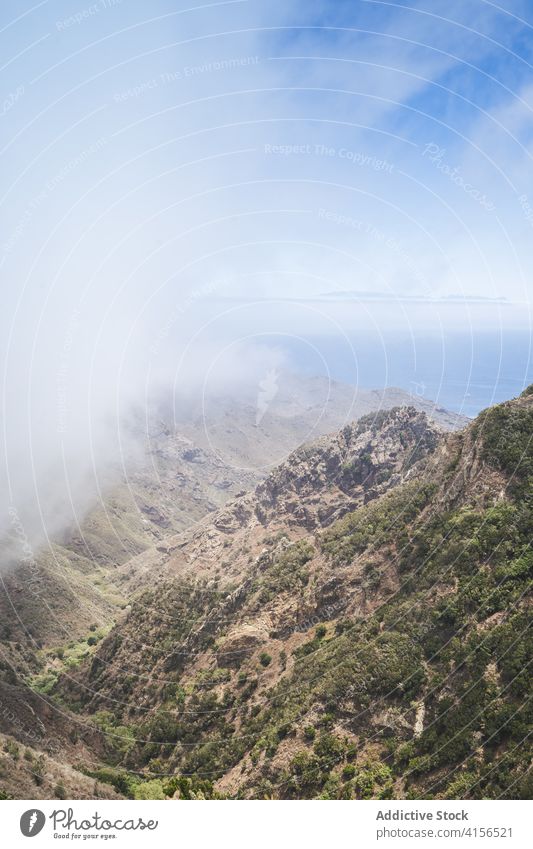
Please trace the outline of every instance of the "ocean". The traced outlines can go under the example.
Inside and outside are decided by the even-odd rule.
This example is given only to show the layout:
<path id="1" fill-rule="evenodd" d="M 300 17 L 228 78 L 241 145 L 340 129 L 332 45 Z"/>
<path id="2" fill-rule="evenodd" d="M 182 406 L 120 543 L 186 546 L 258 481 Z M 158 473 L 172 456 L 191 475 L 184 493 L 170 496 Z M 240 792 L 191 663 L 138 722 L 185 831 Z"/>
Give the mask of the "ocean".
<path id="1" fill-rule="evenodd" d="M 334 337 L 308 338 L 309 347 L 287 342 L 289 359 L 305 372 L 328 374 L 336 380 L 373 389 L 394 386 L 431 399 L 452 411 L 473 417 L 484 408 L 516 396 L 533 381 L 532 339 L 528 332 L 520 331 L 491 332 L 448 333 L 439 338 L 420 335 L 414 338 L 391 334 L 379 339 L 359 333 L 348 341 Z M 309 357 L 311 347 L 315 352 Z"/>

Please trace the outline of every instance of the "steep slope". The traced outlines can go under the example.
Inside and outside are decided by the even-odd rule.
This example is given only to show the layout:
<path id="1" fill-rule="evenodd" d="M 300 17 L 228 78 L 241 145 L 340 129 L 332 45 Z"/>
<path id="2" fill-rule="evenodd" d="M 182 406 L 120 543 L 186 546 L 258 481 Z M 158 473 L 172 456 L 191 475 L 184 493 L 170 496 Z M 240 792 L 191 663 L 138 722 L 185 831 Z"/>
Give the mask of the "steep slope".
<path id="1" fill-rule="evenodd" d="M 230 619 L 236 599 L 241 604 L 244 583 L 249 590 L 254 560 L 266 559 L 270 549 L 285 564 L 281 570 L 292 571 L 291 551 L 285 556 L 283 549 L 408 479 L 420 473 L 421 461 L 434 451 L 440 431 L 412 409 L 380 413 L 300 451 L 267 478 L 254 495 L 241 496 L 226 508 L 201 520 L 202 511 L 208 512 L 235 490 L 235 473 L 210 451 L 196 447 L 167 429 L 161 444 L 152 439 L 152 451 L 159 466 L 157 487 L 149 473 L 138 469 L 123 489 L 117 491 L 89 516 L 83 526 L 83 537 L 71 536 L 49 553 L 45 569 L 38 563 L 39 592 L 26 592 L 36 575 L 35 564 L 29 563 L 9 576 L 5 603 L 9 605 L 2 663 L 4 683 L 1 696 L 11 687 L 7 701 L 29 702 L 39 722 L 44 712 L 51 728 L 54 709 L 45 708 L 52 692 L 63 692 L 74 707 L 90 711 L 91 740 L 99 740 L 93 759 L 83 749 L 73 754 L 61 723 L 56 737 L 67 763 L 122 761 L 136 733 L 128 722 L 121 727 L 122 706 L 116 709 L 113 692 L 123 675 L 115 663 L 113 646 L 133 629 L 135 646 L 126 650 L 126 692 L 117 699 L 140 705 L 133 712 L 136 727 L 139 713 L 156 710 L 158 686 L 141 674 L 143 685 L 138 687 L 138 669 L 160 668 L 163 682 L 172 674 L 171 688 L 175 683 L 176 653 L 166 648 L 187 638 L 177 655 L 189 651 L 189 641 L 201 646 L 221 633 L 216 623 L 219 606 L 227 604 Z M 287 614 L 313 616 L 327 604 L 328 587 L 310 595 L 302 608 L 294 591 L 300 586 L 289 581 L 291 592 L 283 594 L 279 612 L 269 624 L 266 600 L 277 592 L 275 575 L 254 601 L 249 623 L 235 619 L 236 633 L 220 634 L 222 641 L 229 637 L 229 648 L 216 654 L 216 663 L 233 652 L 231 640 L 244 641 L 246 655 L 272 632 L 287 632 Z M 83 683 L 81 698 L 71 679 L 89 662 L 106 668 L 95 699 L 89 699 Z M 118 610 L 133 593 L 146 592 L 156 579 L 163 582 L 150 599 L 145 595 L 106 640 L 105 635 Z M 152 603 L 153 630 L 138 644 L 139 627 L 144 628 L 144 612 L 138 622 L 138 611 Z M 197 620 L 199 633 L 187 637 L 190 624 L 183 616 Z M 179 527 L 199 519 L 196 527 L 175 537 Z M 20 740 L 20 731 L 8 721 L 1 726 Z M 309 560 L 306 542 L 301 553 L 297 547 L 297 562 Z M 146 644 L 166 646 L 151 657 Z M 122 775 L 116 785 L 121 792 L 128 790 Z M 249 483 L 250 472 L 241 470 L 242 480 Z M 36 700 L 24 681 L 41 694 Z M 85 727 L 86 723 L 71 716 L 70 721 Z M 57 676 L 63 673 L 62 685 L 56 689 Z"/>
<path id="2" fill-rule="evenodd" d="M 61 537 L 28 554 L 29 545 L 21 523 L 14 523 L 12 539 L 3 541 L 3 591 L 0 595 L 0 611 L 14 639 L 22 640 L 27 629 L 38 643 L 64 640 L 65 634 L 77 635 L 86 631 L 91 623 L 108 624 L 124 599 L 114 580 L 116 568 L 172 534 L 189 527 L 220 506 L 235 493 L 256 483 L 255 476 L 232 470 L 211 453 L 198 448 L 189 440 L 160 425 L 159 433 L 151 433 L 145 455 L 135 456 L 127 468 L 125 479 L 106 491 L 99 502 L 81 519 L 78 526 L 66 529 Z"/>
<path id="3" fill-rule="evenodd" d="M 170 646 L 176 629 L 185 636 L 190 627 L 182 614 L 191 604 L 189 596 L 205 586 L 201 611 L 191 608 L 189 615 L 201 616 L 204 609 L 219 609 L 221 593 L 228 594 L 235 587 L 240 587 L 242 605 L 242 581 L 246 584 L 263 617 L 268 609 L 250 591 L 255 576 L 264 570 L 271 548 L 279 552 L 291 541 L 305 548 L 309 543 L 299 542 L 312 530 L 326 526 L 334 516 L 339 516 L 416 474 L 420 465 L 435 447 L 439 433 L 421 413 L 403 408 L 363 419 L 340 434 L 323 438 L 312 446 L 299 449 L 251 494 L 240 497 L 197 528 L 171 539 L 151 558 L 140 558 L 128 564 L 128 580 L 136 584 L 142 594 L 134 604 L 121 635 L 143 634 L 142 645 L 133 639 L 117 652 L 112 650 L 113 663 L 99 664 L 118 633 L 112 634 L 98 653 L 95 667 L 99 669 L 99 702 L 104 689 L 104 678 L 113 686 L 121 687 L 119 671 L 154 664 L 163 671 L 172 664 L 172 651 L 162 658 L 159 648 L 148 661 L 145 643 L 156 647 L 159 640 Z M 146 698 L 144 681 L 132 682 L 132 703 L 143 704 Z M 176 609 L 167 610 L 162 598 L 167 598 Z M 150 633 L 144 636 L 147 619 L 150 623 Z M 285 568 L 289 574 L 293 565 L 288 561 Z M 289 598 L 290 603 L 299 603 L 299 598 Z M 198 641 L 198 635 L 192 634 L 191 639 Z M 296 580 L 294 590 L 301 585 Z"/>
<path id="4" fill-rule="evenodd" d="M 143 590 L 125 617 L 76 676 L 63 677 L 57 692 L 107 733 L 106 759 L 115 772 L 93 770 L 132 794 L 189 795 L 296 798 L 522 796 L 530 793 L 528 727 L 531 721 L 528 686 L 532 512 L 532 472 L 533 394 L 485 412 L 464 433 L 440 438 L 424 417 L 414 411 L 394 411 L 373 426 L 368 421 L 297 453 L 250 496 L 235 501 L 203 528 L 177 538 L 157 568 L 165 579 Z M 296 493 L 303 509 L 293 509 Z"/>
<path id="5" fill-rule="evenodd" d="M 237 493 L 251 488 L 263 477 L 276 456 L 283 456 L 308 434 L 338 427 L 354 409 L 367 412 L 410 397 L 395 390 L 354 392 L 353 388 L 315 378 L 298 378 L 284 374 L 277 400 L 266 412 L 265 419 L 257 423 L 255 406 L 225 398 L 197 415 L 189 408 L 178 420 L 166 410 L 152 411 L 149 422 L 140 414 L 131 420 L 122 466 L 108 476 L 117 480 L 125 473 L 124 481 L 104 489 L 101 500 L 74 526 L 41 548 L 33 547 L 18 516 L 14 516 L 11 537 L 3 540 L 0 600 L 0 698 L 9 718 L 13 705 L 30 705 L 36 723 L 53 724 L 44 702 L 62 669 L 73 669 L 96 650 L 145 574 L 151 577 L 154 564 L 168 559 L 173 534 L 200 523 Z M 225 438 L 226 455 L 221 457 L 218 443 L 212 444 L 210 438 L 221 422 L 231 423 Z M 419 401 L 451 428 L 462 421 L 432 408 L 431 402 Z M 236 521 L 231 512 L 217 517 L 218 526 Z M 8 733 L 21 734 L 8 718 L 1 726 Z M 240 464 L 242 450 L 254 466 Z M 237 454 L 232 446 L 233 431 L 239 443 Z M 246 446 L 253 446 L 252 459 Z"/>
<path id="6" fill-rule="evenodd" d="M 312 432 L 319 434 L 338 429 L 349 418 L 410 401 L 410 396 L 400 390 L 358 390 L 320 377 L 310 378 L 282 375 L 279 392 L 259 425 L 255 424 L 256 408 L 229 398 L 215 400 L 205 409 L 183 408 L 178 419 L 167 410 L 152 412 L 148 421 L 139 413 L 133 420 L 126 443 L 132 456 L 126 455 L 114 476 L 118 483 L 104 490 L 98 503 L 60 536 L 33 550 L 21 522 L 15 516 L 10 538 L 1 541 L 0 641 L 12 659 L 19 644 L 33 650 L 87 637 L 91 625 L 108 628 L 128 597 L 119 567 L 185 529 L 195 525 L 238 493 L 253 488 L 266 474 L 276 457 L 284 457 Z M 452 415 L 424 398 L 416 399 L 417 408 L 426 410 L 443 428 L 454 429 L 467 421 L 462 417 Z M 218 451 L 222 439 L 224 451 Z"/>

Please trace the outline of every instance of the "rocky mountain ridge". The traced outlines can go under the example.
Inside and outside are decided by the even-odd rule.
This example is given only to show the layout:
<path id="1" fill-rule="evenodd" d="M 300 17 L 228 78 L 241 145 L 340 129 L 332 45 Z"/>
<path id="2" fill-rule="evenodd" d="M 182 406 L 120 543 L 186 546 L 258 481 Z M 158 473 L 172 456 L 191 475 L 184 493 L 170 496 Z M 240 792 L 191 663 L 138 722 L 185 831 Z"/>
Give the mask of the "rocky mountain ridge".
<path id="1" fill-rule="evenodd" d="M 250 495 L 239 497 L 200 526 L 172 539 L 138 581 L 138 595 L 124 618 L 80 669 L 60 678 L 54 693 L 104 732 L 104 767 L 93 772 L 131 795 L 264 797 L 389 798 L 527 793 L 528 748 L 515 745 L 527 723 L 523 664 L 530 649 L 524 628 L 529 602 L 525 577 L 530 569 L 532 394 L 527 395 L 487 412 L 462 434 L 442 435 L 416 410 L 394 410 L 296 452 Z M 519 646 L 520 666 L 506 646 Z"/>
<path id="2" fill-rule="evenodd" d="M 495 644 L 482 676 L 484 727 L 488 693 L 500 711 L 518 707 L 507 695 L 509 670 L 497 653 L 525 612 L 525 595 L 516 596 L 528 566 L 529 507 L 520 508 L 517 492 L 527 506 L 522 470 L 530 463 L 531 395 L 526 396 L 488 412 L 461 433 L 446 435 L 411 408 L 379 413 L 296 451 L 249 494 L 241 495 L 191 529 L 165 538 L 117 570 L 116 581 L 132 600 L 109 635 L 101 634 L 87 653 L 66 668 L 64 661 L 51 659 L 47 680 L 32 679 L 53 713 L 57 704 L 82 732 L 74 742 L 58 731 L 63 757 L 79 771 L 124 796 L 284 798 L 428 795 L 437 781 L 439 793 L 457 794 L 457 754 L 432 759 L 433 733 L 441 726 L 440 707 L 450 699 L 461 706 L 470 688 L 479 694 L 480 681 L 466 674 L 454 633 L 463 633 L 467 648 L 479 632 Z M 495 757 L 489 739 L 485 755 L 475 757 L 475 783 L 491 794 L 489 757 Z M 511 758 L 514 786 L 525 787 L 525 754 Z M 474 584 L 482 602 L 479 612 L 465 614 Z M 499 742 L 498 756 L 506 754 L 521 724 Z M 473 759 L 473 735 L 457 749 Z M 501 560 L 490 554 L 495 539 Z"/>

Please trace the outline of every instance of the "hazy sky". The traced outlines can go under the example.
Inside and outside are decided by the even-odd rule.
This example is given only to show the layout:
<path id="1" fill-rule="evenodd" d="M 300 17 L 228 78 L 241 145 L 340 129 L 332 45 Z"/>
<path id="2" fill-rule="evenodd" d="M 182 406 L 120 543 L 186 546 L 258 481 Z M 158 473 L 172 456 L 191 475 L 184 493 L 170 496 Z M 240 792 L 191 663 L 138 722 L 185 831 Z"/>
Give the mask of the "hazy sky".
<path id="1" fill-rule="evenodd" d="M 65 480 L 79 482 L 117 450 L 111 437 L 118 407 L 142 401 L 147 387 L 197 385 L 236 339 L 242 343 L 228 370 L 246 371 L 246 348 L 253 363 L 270 360 L 268 337 L 352 337 L 371 328 L 377 337 L 424 334 L 444 339 L 454 330 L 470 335 L 485 329 L 529 332 L 533 249 L 533 5 L 525 0 L 495 4 L 478 0 L 270 2 L 258 0 L 206 3 L 119 0 L 31 2 L 3 3 L 0 16 L 2 55 L 0 258 L 3 299 L 0 328 L 6 470 L 0 481 L 7 505 L 21 502 L 29 488 L 48 496 L 51 476 L 57 481 L 58 500 L 65 500 Z"/>

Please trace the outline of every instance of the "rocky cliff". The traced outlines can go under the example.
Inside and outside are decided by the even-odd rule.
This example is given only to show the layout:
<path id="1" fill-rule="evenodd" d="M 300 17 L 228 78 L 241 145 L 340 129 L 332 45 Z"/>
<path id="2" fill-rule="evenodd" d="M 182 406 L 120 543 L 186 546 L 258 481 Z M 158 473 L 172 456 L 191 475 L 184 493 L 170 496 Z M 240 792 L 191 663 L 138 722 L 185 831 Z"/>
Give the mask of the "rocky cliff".
<path id="1" fill-rule="evenodd" d="M 368 418 L 296 452 L 249 495 L 237 498 L 199 527 L 174 538 L 137 577 L 137 598 L 94 655 L 72 674 L 63 673 L 54 694 L 105 733 L 105 766 L 90 771 L 130 795 L 310 798 L 516 797 L 529 793 L 528 694 L 531 510 L 533 395 L 527 395 L 484 413 L 463 433 L 444 436 L 421 414 L 407 408 Z"/>
<path id="2" fill-rule="evenodd" d="M 51 715 L 58 709 L 81 733 L 74 744 L 59 726 L 57 740 L 70 767 L 120 795 L 142 798 L 404 798 L 523 797 L 529 793 L 530 750 L 526 731 L 531 720 L 528 686 L 532 515 L 533 393 L 485 412 L 462 432 L 447 434 L 411 407 L 373 414 L 294 452 L 249 493 L 238 496 L 188 530 L 170 535 L 117 569 L 116 581 L 130 601 L 107 636 L 104 632 L 79 657 L 74 647 L 49 659 L 46 675 L 26 679 L 41 695 Z"/>

